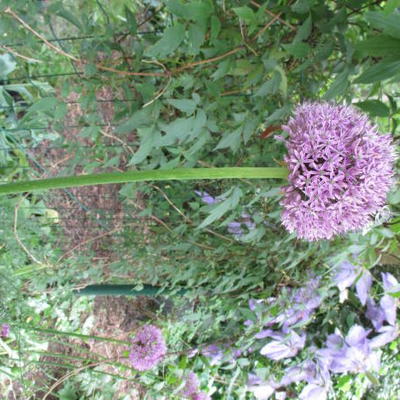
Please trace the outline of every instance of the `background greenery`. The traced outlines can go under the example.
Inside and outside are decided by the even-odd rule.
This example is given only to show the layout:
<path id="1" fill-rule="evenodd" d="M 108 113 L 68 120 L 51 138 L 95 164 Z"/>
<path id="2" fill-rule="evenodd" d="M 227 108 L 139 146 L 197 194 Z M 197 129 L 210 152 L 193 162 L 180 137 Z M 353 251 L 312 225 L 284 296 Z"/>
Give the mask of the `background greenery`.
<path id="1" fill-rule="evenodd" d="M 242 181 L 149 183 L 53 192 L 0 198 L 1 321 L 11 325 L 11 337 L 1 339 L 1 399 L 56 398 L 65 400 L 84 399 L 179 398 L 179 381 L 185 370 L 194 369 L 213 399 L 251 399 L 253 395 L 245 389 L 249 372 L 258 371 L 259 375 L 279 374 L 291 363 L 276 363 L 254 353 L 213 365 L 205 356 L 188 357 L 189 350 L 215 342 L 245 349 L 255 343 L 242 324 L 248 317 L 248 299 L 279 295 L 285 287 L 304 286 L 311 271 L 322 278 L 325 303 L 307 329 L 320 341 L 337 326 L 345 331 L 362 316 L 358 304 L 339 304 L 337 292 L 328 285 L 333 265 L 355 253 L 378 280 L 380 271 L 390 271 L 399 278 L 399 214 L 400 192 L 397 186 L 388 197 L 392 217 L 363 235 L 357 234 L 316 243 L 299 242 L 280 226 L 280 181 Z M 281 166 L 285 147 L 273 138 L 299 101 L 327 100 L 354 105 L 369 114 L 383 132 L 390 132 L 398 142 L 400 57 L 399 1 L 328 1 L 308 0 L 286 1 L 130 1 L 118 0 L 52 1 L 0 0 L 0 163 L 2 182 L 43 177 L 117 170 L 212 166 Z M 190 289 L 185 296 L 175 295 L 158 302 L 158 312 L 142 298 L 135 304 L 114 305 L 127 310 L 144 305 L 142 312 L 114 321 L 101 317 L 102 306 L 112 314 L 113 301 L 74 296 L 73 290 L 94 283 L 129 283 L 139 286 L 145 283 L 177 290 L 182 287 Z M 384 350 L 383 367 L 373 387 L 363 374 L 337 377 L 331 399 L 399 399 L 398 373 L 400 359 L 396 340 Z M 127 339 L 137 325 L 149 319 L 163 327 L 171 355 L 160 369 L 139 375 L 126 363 Z M 205 192 L 220 200 L 214 204 L 205 204 L 197 193 Z M 229 223 L 242 222 L 243 235 L 233 235 Z M 291 398 L 296 398 L 302 385 L 291 387 Z M 255 224 L 251 230 L 246 227 L 247 214 Z"/>

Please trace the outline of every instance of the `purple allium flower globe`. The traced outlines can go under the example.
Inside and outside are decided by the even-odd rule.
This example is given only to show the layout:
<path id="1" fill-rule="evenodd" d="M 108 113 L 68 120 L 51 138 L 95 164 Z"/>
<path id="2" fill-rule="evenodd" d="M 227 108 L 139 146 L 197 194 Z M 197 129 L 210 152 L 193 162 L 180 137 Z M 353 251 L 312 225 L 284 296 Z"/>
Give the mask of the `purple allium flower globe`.
<path id="1" fill-rule="evenodd" d="M 289 138 L 285 140 L 288 152 L 285 158 L 289 171 L 289 185 L 283 188 L 284 194 L 281 204 L 284 208 L 282 214 L 282 223 L 291 233 L 295 233 L 298 238 L 312 241 L 322 239 L 330 239 L 335 235 L 353 231 L 359 231 L 369 224 L 373 215 L 385 204 L 386 196 L 393 182 L 393 164 L 396 158 L 390 135 L 379 135 L 376 126 L 369 121 L 367 116 L 350 106 L 335 105 L 328 103 L 304 103 L 296 108 L 294 115 L 282 129 L 289 133 Z"/>
<path id="2" fill-rule="evenodd" d="M 158 364 L 165 355 L 167 350 L 165 341 L 162 334 L 161 330 L 155 326 L 151 325 L 146 325 L 139 329 L 136 335 L 132 340 L 131 350 L 129 356 L 130 361 L 133 367 L 139 371 L 143 371 L 151 369 Z"/>

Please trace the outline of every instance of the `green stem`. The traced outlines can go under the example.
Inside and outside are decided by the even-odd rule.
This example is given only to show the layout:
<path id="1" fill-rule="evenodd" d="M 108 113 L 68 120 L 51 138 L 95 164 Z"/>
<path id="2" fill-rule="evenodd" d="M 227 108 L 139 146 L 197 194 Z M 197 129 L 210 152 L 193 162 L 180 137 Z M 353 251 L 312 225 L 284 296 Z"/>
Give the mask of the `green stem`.
<path id="1" fill-rule="evenodd" d="M 73 291 L 76 296 L 100 296 L 98 295 L 107 296 L 151 296 L 164 295 L 169 293 L 169 291 L 155 286 L 145 284 L 141 290 L 135 290 L 136 285 L 104 285 L 98 284 L 100 285 L 90 285 L 80 290 Z M 180 289 L 180 290 L 174 294 L 183 295 L 188 290 L 184 289 Z"/>
<path id="2" fill-rule="evenodd" d="M 238 178 L 243 179 L 286 179 L 289 171 L 285 168 L 261 167 L 226 167 L 224 168 L 184 168 L 165 170 L 130 171 L 119 173 L 107 173 L 53 178 L 29 181 L 18 182 L 0 185 L 0 195 L 35 191 L 39 190 L 60 189 L 82 186 L 148 181 L 173 180 L 219 179 L 233 179 Z"/>

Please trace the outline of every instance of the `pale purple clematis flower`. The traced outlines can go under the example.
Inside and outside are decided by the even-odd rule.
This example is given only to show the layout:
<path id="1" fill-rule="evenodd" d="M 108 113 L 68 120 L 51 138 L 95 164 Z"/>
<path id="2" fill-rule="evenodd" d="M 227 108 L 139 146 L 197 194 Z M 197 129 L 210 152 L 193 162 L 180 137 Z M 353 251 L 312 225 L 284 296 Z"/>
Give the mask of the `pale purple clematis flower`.
<path id="1" fill-rule="evenodd" d="M 279 387 L 273 380 L 265 381 L 260 378 L 254 374 L 249 374 L 247 386 L 248 390 L 253 393 L 257 400 L 265 400 L 269 399 L 272 394 L 274 393 L 275 389 Z"/>
<path id="2" fill-rule="evenodd" d="M 336 267 L 336 274 L 332 280 L 334 284 L 338 287 L 340 291 L 344 291 L 344 290 L 352 285 L 360 272 L 361 268 L 353 264 L 346 260 Z"/>
<path id="3" fill-rule="evenodd" d="M 222 359 L 224 354 L 223 350 L 218 346 L 215 344 L 210 344 L 201 350 L 202 354 L 209 359 L 210 365 L 215 365 L 219 363 Z"/>
<path id="4" fill-rule="evenodd" d="M 294 366 L 287 369 L 285 373 L 280 382 L 281 386 L 287 386 L 292 383 L 303 381 L 310 383 L 314 382 L 317 375 L 317 368 L 315 363 L 311 360 L 307 360 L 300 365 Z"/>
<path id="5" fill-rule="evenodd" d="M 350 330 L 345 339 L 342 339 L 338 334 L 329 336 L 327 342 L 327 348 L 319 350 L 319 354 L 328 360 L 328 366 L 329 370 L 335 373 L 359 372 L 363 372 L 371 370 L 377 370 L 379 367 L 379 354 L 373 351 L 370 345 L 370 341 L 367 337 L 371 330 L 366 330 L 361 326 L 355 324 Z"/>
<path id="6" fill-rule="evenodd" d="M 279 391 L 275 392 L 275 399 L 278 400 L 285 400 L 287 397 L 287 393 L 284 391 Z"/>
<path id="7" fill-rule="evenodd" d="M 377 332 L 381 333 L 370 340 L 370 347 L 373 348 L 378 348 L 383 346 L 393 341 L 397 338 L 399 334 L 398 328 L 399 327 L 390 325 L 388 326 L 384 326 Z"/>
<path id="8" fill-rule="evenodd" d="M 382 273 L 382 278 L 385 295 L 380 299 L 380 304 L 385 315 L 385 319 L 389 324 L 394 325 L 396 322 L 396 312 L 398 300 L 391 295 L 393 293 L 400 292 L 400 286 L 397 280 L 392 274 L 388 273 Z"/>
<path id="9" fill-rule="evenodd" d="M 326 387 L 314 384 L 308 384 L 308 385 L 304 387 L 304 388 L 300 394 L 299 399 L 302 400 L 323 400 L 327 399 L 327 395 L 328 391 Z"/>
<path id="10" fill-rule="evenodd" d="M 211 196 L 211 195 L 204 191 L 197 191 L 196 189 L 195 194 L 196 194 L 201 197 L 201 200 L 206 204 L 213 204 L 218 202 L 219 201 L 215 198 Z"/>
<path id="11" fill-rule="evenodd" d="M 372 284 L 372 278 L 371 273 L 367 270 L 358 265 L 353 264 L 348 261 L 343 261 L 337 268 L 337 272 L 333 279 L 333 283 L 339 288 L 340 292 L 340 297 L 344 298 L 345 289 L 353 285 L 356 280 L 356 291 L 362 305 L 365 305 L 367 300 L 368 294 Z"/>
<path id="12" fill-rule="evenodd" d="M 228 223 L 228 232 L 233 235 L 238 237 L 244 234 L 241 228 L 241 223 L 236 221 L 231 221 L 233 222 Z"/>
<path id="13" fill-rule="evenodd" d="M 382 309 L 385 316 L 385 320 L 391 325 L 395 325 L 396 321 L 396 317 L 397 305 L 396 299 L 389 295 L 385 295 L 381 298 L 380 303 L 381 309 Z"/>
<path id="14" fill-rule="evenodd" d="M 305 332 L 300 335 L 298 335 L 295 331 L 291 331 L 288 336 L 285 337 L 278 340 L 274 340 L 269 343 L 262 348 L 260 352 L 262 354 L 273 360 L 279 360 L 295 356 L 298 352 L 300 350 L 304 347 L 306 338 Z"/>
<path id="15" fill-rule="evenodd" d="M 381 306 L 375 304 L 374 300 L 371 298 L 367 298 L 366 305 L 367 303 L 367 310 L 365 314 L 368 319 L 369 319 L 376 330 L 378 330 L 383 326 L 383 322 L 384 322 L 386 318 L 385 313 L 382 308 Z"/>
<path id="16" fill-rule="evenodd" d="M 396 278 L 391 274 L 389 273 L 382 273 L 382 279 L 385 292 L 389 293 L 391 292 L 395 292 L 400 290 L 400 285 Z"/>
<path id="17" fill-rule="evenodd" d="M 371 273 L 367 270 L 363 270 L 362 274 L 356 283 L 356 289 L 357 295 L 360 301 L 363 306 L 365 305 L 368 297 L 368 294 L 372 284 L 372 277 Z"/>

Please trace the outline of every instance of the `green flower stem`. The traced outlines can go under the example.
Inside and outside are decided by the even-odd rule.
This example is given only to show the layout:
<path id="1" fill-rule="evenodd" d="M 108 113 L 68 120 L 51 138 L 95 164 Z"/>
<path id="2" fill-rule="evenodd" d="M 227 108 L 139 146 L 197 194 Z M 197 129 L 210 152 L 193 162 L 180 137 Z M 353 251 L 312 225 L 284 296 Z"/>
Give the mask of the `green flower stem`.
<path id="1" fill-rule="evenodd" d="M 90 285 L 80 290 L 73 291 L 76 296 L 100 296 L 98 295 L 107 296 L 155 296 L 159 295 L 168 294 L 170 291 L 154 286 L 145 284 L 141 290 L 135 290 L 136 285 L 131 285 L 127 284 L 123 285 Z M 188 291 L 185 289 L 181 289 L 178 291 L 171 291 L 178 295 L 182 295 Z"/>
<path id="2" fill-rule="evenodd" d="M 129 171 L 120 173 L 107 173 L 53 178 L 18 182 L 0 185 L 0 195 L 54 189 L 62 189 L 81 186 L 85 186 L 105 184 L 112 184 L 147 181 L 176 180 L 217 179 L 233 179 L 237 178 L 244 179 L 286 179 L 289 171 L 285 168 L 263 167 L 225 167 L 223 168 L 182 168 L 166 170 Z"/>

